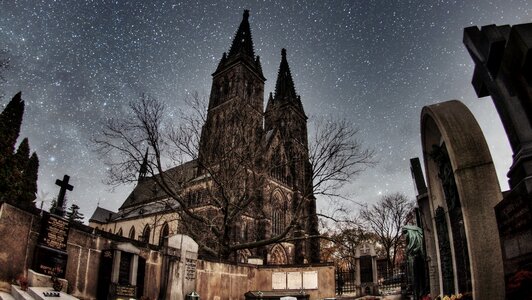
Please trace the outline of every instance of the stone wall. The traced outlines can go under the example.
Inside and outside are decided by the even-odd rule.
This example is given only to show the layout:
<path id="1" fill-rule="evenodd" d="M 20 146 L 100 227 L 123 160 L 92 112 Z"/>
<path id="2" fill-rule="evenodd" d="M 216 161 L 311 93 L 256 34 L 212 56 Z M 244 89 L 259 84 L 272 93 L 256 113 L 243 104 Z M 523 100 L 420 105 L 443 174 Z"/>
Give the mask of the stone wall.
<path id="1" fill-rule="evenodd" d="M 152 299 L 157 299 L 162 260 L 157 248 L 152 246 L 148 247 L 142 243 L 121 237 L 80 224 L 71 224 L 68 239 L 67 249 L 68 257 L 67 267 L 65 278 L 68 282 L 68 293 L 82 299 L 96 299 L 99 266 L 102 250 L 112 248 L 113 244 L 129 242 L 140 248 L 140 256 L 146 260 L 146 268 L 144 284 L 144 294 Z M 0 254 L 0 290 L 9 291 L 11 282 L 21 274 L 27 276 L 27 270 L 32 267 L 33 252 L 35 248 L 40 230 L 41 216 L 24 211 L 5 203 L 0 203 L 0 243 L 2 247 Z"/>
<path id="2" fill-rule="evenodd" d="M 67 292 L 81 299 L 96 299 L 98 288 L 98 276 L 103 249 L 119 249 L 121 245 L 131 245 L 138 249 L 138 255 L 145 259 L 144 288 L 144 295 L 152 299 L 158 299 L 162 282 L 161 277 L 164 261 L 164 256 L 160 248 L 76 223 L 70 225 L 67 248 L 68 258 L 65 278 L 68 282 Z M 290 273 L 305 272 L 317 274 L 317 288 L 305 290 L 314 299 L 320 299 L 334 296 L 334 266 L 327 264 L 304 266 L 291 266 L 281 267 L 244 264 L 231 264 L 201 260 L 196 260 L 195 289 L 200 295 L 202 299 L 244 299 L 245 292 L 258 290 L 267 291 L 273 290 L 272 283 L 272 276 L 273 272 L 282 273 Z M 9 291 L 11 283 L 21 274 L 27 276 L 27 270 L 32 267 L 33 254 L 41 227 L 41 216 L 24 211 L 5 203 L 0 203 L 0 243 L 2 247 L 0 254 L 0 290 Z M 186 292 L 190 289 L 184 286 L 177 291 Z M 181 253 L 181 257 L 185 258 L 190 255 L 186 254 Z M 180 267 L 179 272 L 184 273 L 184 269 Z M 178 279 L 184 274 L 176 274 Z M 170 288 L 166 293 L 174 293 Z M 168 244 L 174 243 L 171 237 Z"/>
<path id="3" fill-rule="evenodd" d="M 328 297 L 334 297 L 335 293 L 335 269 L 333 265 L 329 264 L 323 264 L 303 266 L 261 266 L 245 264 L 231 264 L 198 260 L 197 267 L 196 290 L 202 299 L 225 300 L 244 299 L 244 294 L 248 291 L 273 291 L 272 278 L 272 273 L 278 273 L 317 272 L 318 284 L 317 289 L 308 289 L 304 292 L 309 294 L 311 299 L 322 299 Z"/>

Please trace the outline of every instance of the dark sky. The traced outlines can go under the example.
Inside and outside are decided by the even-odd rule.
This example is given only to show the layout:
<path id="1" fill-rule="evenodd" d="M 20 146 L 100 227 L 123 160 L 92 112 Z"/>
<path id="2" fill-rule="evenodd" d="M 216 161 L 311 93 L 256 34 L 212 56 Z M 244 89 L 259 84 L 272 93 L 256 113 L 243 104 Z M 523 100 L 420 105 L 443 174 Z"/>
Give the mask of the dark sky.
<path id="1" fill-rule="evenodd" d="M 99 131 L 106 120 L 126 112 L 128 102 L 145 92 L 164 101 L 177 112 L 188 93 L 196 91 L 206 96 L 210 90 L 211 77 L 223 52 L 228 50 L 234 34 L 241 20 L 243 9 L 250 9 L 250 21 L 256 54 L 261 56 L 266 83 L 266 94 L 273 90 L 282 47 L 286 48 L 297 91 L 301 96 L 307 114 L 312 118 L 347 119 L 360 129 L 360 141 L 377 151 L 378 166 L 361 174 L 345 190 L 351 199 L 363 203 L 372 203 L 385 193 L 402 192 L 413 198 L 414 190 L 409 169 L 409 158 L 421 156 L 419 118 L 422 106 L 452 99 L 460 99 L 470 108 L 478 120 L 489 143 L 503 190 L 506 186 L 505 174 L 512 160 L 507 140 L 490 98 L 477 99 L 470 84 L 473 68 L 472 62 L 462 43 L 463 28 L 468 26 L 515 24 L 531 22 L 532 6 L 530 1 L 271 1 L 104 1 L 0 0 L 0 49 L 7 49 L 12 65 L 0 89 L 5 95 L 0 104 L 4 105 L 21 89 L 26 108 L 21 136 L 29 137 L 31 149 L 38 152 L 41 164 L 39 172 L 39 200 L 45 199 L 45 209 L 58 191 L 54 180 L 68 173 L 75 188 L 68 198 L 79 205 L 88 219 L 98 203 L 105 208 L 116 210 L 131 190 L 131 186 L 119 188 L 112 192 L 102 182 L 106 176 L 104 163 L 90 149 L 90 137 Z M 319 206 L 326 209 L 327 203 L 323 200 Z"/>

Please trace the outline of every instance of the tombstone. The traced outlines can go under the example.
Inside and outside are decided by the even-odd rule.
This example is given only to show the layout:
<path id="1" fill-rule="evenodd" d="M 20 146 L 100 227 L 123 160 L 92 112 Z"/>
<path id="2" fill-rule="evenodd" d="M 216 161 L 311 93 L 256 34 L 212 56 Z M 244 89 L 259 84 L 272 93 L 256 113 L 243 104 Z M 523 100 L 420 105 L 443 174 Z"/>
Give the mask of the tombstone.
<path id="1" fill-rule="evenodd" d="M 495 208 L 503 258 L 507 298 L 522 298 L 531 297 L 531 291 L 526 292 L 527 287 L 518 287 L 508 284 L 519 271 L 532 272 L 532 23 L 510 26 L 500 26 L 490 25 L 479 28 L 475 27 L 464 28 L 464 43 L 472 58 L 475 63 L 475 69 L 472 83 L 479 97 L 491 96 L 506 132 L 513 152 L 513 163 L 508 173 L 510 191 L 504 193 L 504 198 Z M 521 294 L 520 288 L 529 295 Z"/>
<path id="2" fill-rule="evenodd" d="M 100 267 L 98 277 L 98 289 L 97 291 L 98 299 L 139 299 L 144 293 L 144 285 L 145 259 L 139 256 L 141 250 L 130 243 L 113 243 L 109 249 L 103 250 L 101 254 Z"/>
<path id="3" fill-rule="evenodd" d="M 427 255 L 431 260 L 431 264 L 437 264 L 437 277 L 430 275 L 431 295 L 465 293 L 471 292 L 474 299 L 504 299 L 501 252 L 498 246 L 499 238 L 495 231 L 497 227 L 493 208 L 502 198 L 497 178 L 489 150 L 480 128 L 470 111 L 459 101 L 454 100 L 424 107 L 421 114 L 421 134 L 428 188 L 428 204 L 423 207 L 425 231 L 434 233 L 425 236 Z"/>
<path id="4" fill-rule="evenodd" d="M 198 244 L 190 237 L 186 235 L 178 234 L 168 238 L 168 245 L 169 249 L 176 249 L 171 255 L 166 255 L 163 261 L 164 269 L 168 270 L 166 277 L 161 277 L 166 279 L 165 285 L 166 289 L 164 299 L 170 299 L 183 300 L 188 293 L 195 291 L 196 277 L 196 266 L 198 255 Z"/>
<path id="5" fill-rule="evenodd" d="M 61 278 L 65 278 L 66 267 L 68 258 L 67 249 L 67 242 L 69 230 L 69 221 L 63 217 L 64 213 L 63 208 L 65 195 L 67 190 L 73 191 L 73 186 L 68 183 L 70 176 L 64 175 L 63 181 L 57 179 L 56 184 L 61 187 L 58 198 L 56 209 L 50 214 L 46 214 L 43 216 L 41 229 L 38 240 L 33 259 L 33 269 L 38 272 L 48 275 L 55 275 Z"/>
<path id="6" fill-rule="evenodd" d="M 355 251 L 356 276 L 357 296 L 373 295 L 377 295 L 378 293 L 377 269 L 376 258 L 377 257 L 374 245 L 367 243 L 362 243 Z"/>

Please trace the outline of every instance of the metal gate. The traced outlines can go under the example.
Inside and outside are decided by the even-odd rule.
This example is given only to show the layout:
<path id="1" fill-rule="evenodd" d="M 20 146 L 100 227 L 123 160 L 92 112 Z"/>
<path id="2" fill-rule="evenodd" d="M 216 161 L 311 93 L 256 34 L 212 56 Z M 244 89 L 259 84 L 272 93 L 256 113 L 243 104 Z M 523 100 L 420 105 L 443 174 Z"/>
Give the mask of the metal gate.
<path id="1" fill-rule="evenodd" d="M 344 293 L 352 293 L 356 292 L 356 279 L 355 270 L 354 268 L 346 269 L 348 270 L 343 270 L 337 267 L 336 272 L 336 281 L 335 279 L 336 287 L 336 293 L 337 295 L 341 295 Z"/>

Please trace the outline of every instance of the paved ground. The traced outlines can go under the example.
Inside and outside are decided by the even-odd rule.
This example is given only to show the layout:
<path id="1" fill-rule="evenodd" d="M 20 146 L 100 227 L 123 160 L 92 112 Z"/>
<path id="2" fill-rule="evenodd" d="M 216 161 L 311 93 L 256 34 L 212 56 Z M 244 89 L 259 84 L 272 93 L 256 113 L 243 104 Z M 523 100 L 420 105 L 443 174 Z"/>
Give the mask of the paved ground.
<path id="1" fill-rule="evenodd" d="M 399 300 L 401 299 L 401 295 L 397 295 L 379 296 L 370 296 L 360 297 L 356 297 L 353 295 L 343 295 L 341 296 L 336 296 L 336 298 L 334 299 L 341 300 L 378 300 L 376 299 L 383 300 Z"/>

